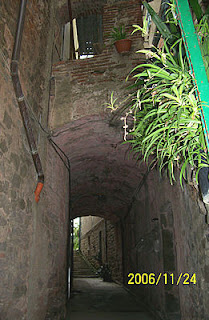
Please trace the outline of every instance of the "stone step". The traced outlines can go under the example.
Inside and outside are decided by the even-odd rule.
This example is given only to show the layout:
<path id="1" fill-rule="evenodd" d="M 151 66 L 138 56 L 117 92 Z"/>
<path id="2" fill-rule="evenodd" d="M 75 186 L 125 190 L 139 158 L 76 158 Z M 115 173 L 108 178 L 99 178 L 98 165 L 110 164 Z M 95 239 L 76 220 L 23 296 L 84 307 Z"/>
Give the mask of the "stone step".
<path id="1" fill-rule="evenodd" d="M 94 277 L 98 277 L 97 273 L 91 265 L 86 258 L 84 258 L 82 254 L 79 252 L 74 250 L 73 255 L 74 268 L 73 275 L 75 277 L 85 277 L 89 278 Z"/>
<path id="2" fill-rule="evenodd" d="M 86 273 L 93 273 L 94 274 L 95 273 L 94 270 L 93 270 L 89 268 L 84 267 L 86 268 L 78 268 L 78 267 L 74 265 L 74 272 L 78 272 L 83 273 L 81 272 Z"/>
<path id="3" fill-rule="evenodd" d="M 76 273 L 76 275 L 80 274 L 78 275 L 90 275 L 88 276 L 92 275 L 96 275 L 96 274 L 92 272 L 92 273 L 87 271 L 87 272 L 74 271 L 74 276 Z"/>
<path id="4" fill-rule="evenodd" d="M 77 278 L 98 278 L 98 276 L 96 275 L 87 275 L 83 274 L 85 275 L 81 274 L 83 275 L 77 274 L 72 277 Z"/>

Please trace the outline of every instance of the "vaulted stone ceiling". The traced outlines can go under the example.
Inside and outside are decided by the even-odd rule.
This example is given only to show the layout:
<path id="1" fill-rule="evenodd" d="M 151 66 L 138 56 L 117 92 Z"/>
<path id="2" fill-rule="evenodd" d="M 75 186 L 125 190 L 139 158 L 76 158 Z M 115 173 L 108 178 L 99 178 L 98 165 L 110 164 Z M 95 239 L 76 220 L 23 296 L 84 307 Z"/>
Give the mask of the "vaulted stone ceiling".
<path id="1" fill-rule="evenodd" d="M 72 193 L 71 197 L 72 211 L 73 218 L 78 216 L 97 215 L 114 221 L 125 215 L 130 207 L 134 194 L 134 192 L 142 178 L 146 170 L 146 166 L 143 164 L 139 165 L 135 159 L 129 154 L 128 145 L 121 144 L 123 135 L 120 127 L 110 125 L 108 119 L 101 115 L 94 115 L 82 118 L 63 127 L 55 132 L 55 140 L 65 152 L 69 158 L 71 163 L 71 185 Z"/>

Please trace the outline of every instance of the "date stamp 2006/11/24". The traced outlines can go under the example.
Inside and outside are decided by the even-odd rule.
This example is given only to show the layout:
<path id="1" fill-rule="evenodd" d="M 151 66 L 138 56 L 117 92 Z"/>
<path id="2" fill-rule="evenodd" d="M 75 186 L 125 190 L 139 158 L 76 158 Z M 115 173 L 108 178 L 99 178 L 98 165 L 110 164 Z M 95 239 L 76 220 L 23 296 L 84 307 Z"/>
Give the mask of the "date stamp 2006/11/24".
<path id="1" fill-rule="evenodd" d="M 186 285 L 193 285 L 197 284 L 196 273 L 191 274 L 187 273 L 181 273 L 178 275 L 173 274 L 175 273 L 161 273 L 157 274 L 153 273 L 129 273 L 128 276 L 128 285 L 155 285 L 157 286 L 158 284 L 163 282 L 164 285 L 177 285 L 177 286 L 181 284 Z"/>

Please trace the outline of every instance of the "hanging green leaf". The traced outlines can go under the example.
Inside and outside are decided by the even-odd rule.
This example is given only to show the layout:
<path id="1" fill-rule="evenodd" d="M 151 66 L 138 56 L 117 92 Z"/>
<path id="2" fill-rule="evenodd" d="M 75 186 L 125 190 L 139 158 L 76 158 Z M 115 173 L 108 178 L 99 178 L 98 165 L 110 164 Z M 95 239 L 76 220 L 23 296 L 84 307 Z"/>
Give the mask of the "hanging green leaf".
<path id="1" fill-rule="evenodd" d="M 203 167 L 209 165 L 209 155 L 205 152 L 206 148 L 204 135 L 200 116 L 201 104 L 197 101 L 194 80 L 189 71 L 189 66 L 185 54 L 185 50 L 182 39 L 177 37 L 170 32 L 175 28 L 169 29 L 146 1 L 143 1 L 144 6 L 146 7 L 158 29 L 165 39 L 163 47 L 160 50 L 154 47 L 152 50 L 143 50 L 137 51 L 151 58 L 150 62 L 140 64 L 133 69 L 131 73 L 136 82 L 131 88 L 137 88 L 131 105 L 129 105 L 129 115 L 133 117 L 133 127 L 130 131 L 126 143 L 130 143 L 132 147 L 132 152 L 136 154 L 137 158 L 141 158 L 152 167 L 157 164 L 160 172 L 166 168 L 171 183 L 175 182 L 175 167 L 180 168 L 180 183 L 183 187 L 183 180 L 186 179 L 186 173 L 188 166 L 192 166 L 198 172 Z M 190 4 L 197 15 L 199 19 L 196 29 L 199 36 L 202 53 L 205 61 L 205 66 L 209 77 L 209 19 L 207 15 L 203 16 L 198 15 L 198 8 L 197 1 L 190 0 Z M 166 15 L 171 18 L 171 11 L 174 7 L 170 6 L 170 13 Z M 176 26 L 176 19 L 174 16 L 172 23 Z M 111 106 L 114 101 L 113 96 L 111 96 Z M 143 31 L 141 27 L 137 30 Z"/>
<path id="2" fill-rule="evenodd" d="M 174 37 L 173 38 L 173 34 L 172 34 L 167 26 L 157 14 L 154 10 L 146 1 L 142 1 L 143 4 L 148 11 L 151 16 L 152 20 L 156 26 L 160 33 L 164 39 L 170 41 L 168 42 L 172 42 Z"/>
<path id="3" fill-rule="evenodd" d="M 202 16 L 203 15 L 202 10 L 199 4 L 198 0 L 189 0 L 189 3 L 196 16 L 196 17 L 199 22 Z"/>

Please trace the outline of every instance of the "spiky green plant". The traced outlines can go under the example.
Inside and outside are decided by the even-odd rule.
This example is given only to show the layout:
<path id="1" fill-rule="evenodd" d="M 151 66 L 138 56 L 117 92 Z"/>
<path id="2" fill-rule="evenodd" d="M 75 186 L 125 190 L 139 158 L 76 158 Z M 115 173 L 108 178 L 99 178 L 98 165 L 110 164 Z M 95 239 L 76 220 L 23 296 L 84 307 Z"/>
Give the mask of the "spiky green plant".
<path id="1" fill-rule="evenodd" d="M 200 116 L 200 106 L 196 98 L 193 80 L 188 70 L 186 62 L 182 55 L 182 41 L 180 40 L 174 44 L 179 55 L 178 60 L 180 64 L 174 59 L 167 44 L 162 51 L 156 49 L 156 52 L 145 50 L 140 50 L 139 52 L 148 54 L 156 60 L 154 62 L 141 64 L 134 68 L 132 72 L 137 72 L 133 77 L 144 81 L 144 85 L 137 93 L 131 112 L 134 116 L 134 128 L 130 133 L 130 139 L 127 141 L 132 144 L 133 152 L 142 154 L 145 161 L 147 162 L 151 155 L 152 161 L 151 165 L 158 164 L 160 171 L 167 166 L 171 183 L 175 180 L 174 169 L 175 165 L 180 168 L 180 182 L 182 185 L 182 178 L 185 177 L 185 171 L 188 164 L 198 169 L 205 165 L 202 161 L 203 157 L 207 163 L 208 157 L 204 151 L 206 148 Z M 138 72 L 136 70 L 143 70 Z"/>
<path id="2" fill-rule="evenodd" d="M 174 11 L 174 1 L 172 1 L 170 8 L 167 12 L 167 18 L 171 23 L 167 25 L 156 14 L 145 0 L 143 3 L 151 15 L 153 20 L 164 39 L 164 47 L 160 50 L 156 48 L 151 50 L 140 50 L 139 53 L 144 53 L 151 58 L 150 62 L 141 64 L 132 70 L 131 75 L 136 79 L 135 88 L 141 87 L 136 90 L 129 113 L 133 118 L 133 129 L 129 131 L 129 138 L 126 142 L 131 143 L 133 152 L 143 156 L 144 161 L 151 160 L 150 166 L 158 165 L 160 172 L 166 167 L 168 170 L 171 184 L 175 179 L 174 168 L 179 166 L 180 172 L 180 184 L 186 176 L 186 169 L 189 164 L 196 169 L 196 178 L 197 180 L 199 170 L 204 166 L 208 166 L 209 158 L 206 148 L 204 135 L 201 120 L 201 105 L 196 96 L 196 89 L 193 78 L 190 73 L 182 39 L 180 37 L 179 29 L 177 25 L 177 20 L 172 11 Z M 208 42 L 208 18 L 201 18 L 200 9 L 196 4 L 197 0 L 191 0 L 193 7 L 197 9 L 197 14 L 200 20 L 196 27 L 200 38 L 203 56 L 207 66 Z M 145 28 L 134 25 L 136 31 L 144 32 Z M 111 109 L 115 111 L 114 107 L 115 101 L 112 94 Z M 127 126 L 125 122 L 125 135 L 125 139 L 127 135 Z M 127 120 L 127 109 L 126 115 L 123 119 Z"/>
<path id="3" fill-rule="evenodd" d="M 142 2 L 145 7 L 151 16 L 152 20 L 155 24 L 160 33 L 163 37 L 165 39 L 170 43 L 172 43 L 174 41 L 174 37 L 176 40 L 176 37 L 174 33 L 172 33 L 168 27 L 161 19 L 156 13 L 152 7 L 145 1 Z"/>
<path id="4" fill-rule="evenodd" d="M 168 45 L 173 45 L 176 40 L 181 38 L 181 35 L 179 31 L 178 22 L 177 18 L 175 14 L 175 0 L 171 0 L 166 2 L 170 7 L 166 12 L 165 17 L 166 15 L 166 21 L 164 22 L 153 9 L 146 1 L 141 1 L 151 16 L 153 22 L 162 36 L 167 42 Z M 189 0 L 189 3 L 192 9 L 196 16 L 197 20 L 195 27 L 199 36 L 200 47 L 204 62 L 207 75 L 209 81 L 209 5 L 206 12 L 204 14 L 199 4 L 198 0 Z M 143 28 L 139 27 L 141 26 L 134 25 L 135 29 L 133 32 L 140 30 L 141 32 Z"/>
<path id="5" fill-rule="evenodd" d="M 125 30 L 125 26 L 123 25 L 121 25 L 117 27 L 114 27 L 112 31 L 109 36 L 112 40 L 112 44 L 113 43 L 118 40 L 126 39 L 127 37 L 127 32 Z"/>

